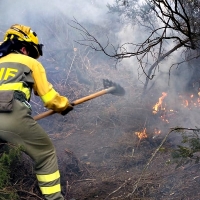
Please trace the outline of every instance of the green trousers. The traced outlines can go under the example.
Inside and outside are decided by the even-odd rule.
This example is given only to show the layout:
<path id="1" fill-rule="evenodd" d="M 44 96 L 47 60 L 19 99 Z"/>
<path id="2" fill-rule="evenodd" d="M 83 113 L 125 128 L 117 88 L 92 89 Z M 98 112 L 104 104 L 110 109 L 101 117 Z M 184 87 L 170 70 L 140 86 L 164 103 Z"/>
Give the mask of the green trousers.
<path id="1" fill-rule="evenodd" d="M 26 107 L 23 103 L 17 100 L 14 100 L 13 106 L 13 111 L 9 113 L 0 113 L 0 139 L 4 140 L 10 143 L 17 145 L 22 146 L 25 153 L 29 155 L 33 160 L 35 164 L 35 171 L 38 182 L 40 188 L 42 193 L 47 200 L 64 200 L 64 199 L 61 193 L 60 178 L 60 174 L 58 168 L 57 159 L 55 149 L 50 139 L 46 133 L 40 125 L 31 117 L 31 113 L 30 109 Z"/>

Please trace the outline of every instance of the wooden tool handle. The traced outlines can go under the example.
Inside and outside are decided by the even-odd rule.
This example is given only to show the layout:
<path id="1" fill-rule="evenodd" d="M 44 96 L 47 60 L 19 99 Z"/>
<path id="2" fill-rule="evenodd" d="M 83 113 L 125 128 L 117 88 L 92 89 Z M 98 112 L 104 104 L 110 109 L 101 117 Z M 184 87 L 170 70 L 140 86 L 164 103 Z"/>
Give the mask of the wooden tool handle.
<path id="1" fill-rule="evenodd" d="M 111 92 L 116 89 L 114 88 L 116 87 L 111 87 L 100 91 L 84 97 L 74 101 L 75 102 L 70 103 L 74 106 L 82 103 L 87 101 L 98 97 Z M 53 114 L 56 113 L 56 112 L 52 110 L 48 110 L 48 111 L 41 113 L 33 117 L 34 120 L 38 120 L 44 118 Z"/>
<path id="2" fill-rule="evenodd" d="M 51 115 L 55 113 L 53 110 L 48 110 L 48 111 L 41 113 L 33 117 L 34 121 L 35 119 L 36 121 Z"/>
<path id="3" fill-rule="evenodd" d="M 110 92 L 108 89 L 111 89 L 109 88 L 107 89 L 105 89 L 100 91 L 84 97 L 74 101 L 73 103 L 72 101 L 72 105 L 77 105 L 83 103 L 87 101 L 95 98 L 101 96 Z"/>

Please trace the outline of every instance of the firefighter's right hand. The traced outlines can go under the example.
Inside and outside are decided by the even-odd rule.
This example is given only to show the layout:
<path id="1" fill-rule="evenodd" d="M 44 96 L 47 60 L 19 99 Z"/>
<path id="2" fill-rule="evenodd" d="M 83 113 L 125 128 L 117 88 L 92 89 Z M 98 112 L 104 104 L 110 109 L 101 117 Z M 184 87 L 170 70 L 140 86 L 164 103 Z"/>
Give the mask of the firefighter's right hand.
<path id="1" fill-rule="evenodd" d="M 73 107 L 70 103 L 67 108 L 63 111 L 62 110 L 61 115 L 63 115 L 63 116 L 67 114 L 74 109 L 73 108 Z"/>

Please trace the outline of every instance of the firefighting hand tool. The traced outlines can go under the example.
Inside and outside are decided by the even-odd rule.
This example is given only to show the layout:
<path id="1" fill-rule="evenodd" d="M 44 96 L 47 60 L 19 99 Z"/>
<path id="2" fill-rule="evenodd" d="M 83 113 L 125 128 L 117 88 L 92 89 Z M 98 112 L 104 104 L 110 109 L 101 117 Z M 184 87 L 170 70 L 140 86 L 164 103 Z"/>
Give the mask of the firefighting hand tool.
<path id="1" fill-rule="evenodd" d="M 104 89 L 95 93 L 92 94 L 81 98 L 72 102 L 71 104 L 72 106 L 76 106 L 77 105 L 85 102 L 98 97 L 109 93 L 110 94 L 118 96 L 122 96 L 126 93 L 125 92 L 124 88 L 120 86 L 120 85 L 113 82 L 107 79 L 103 79 L 103 83 Z M 56 112 L 52 110 L 48 110 L 48 111 L 41 113 L 33 117 L 36 121 L 37 120 L 44 118 L 53 114 L 56 113 Z"/>

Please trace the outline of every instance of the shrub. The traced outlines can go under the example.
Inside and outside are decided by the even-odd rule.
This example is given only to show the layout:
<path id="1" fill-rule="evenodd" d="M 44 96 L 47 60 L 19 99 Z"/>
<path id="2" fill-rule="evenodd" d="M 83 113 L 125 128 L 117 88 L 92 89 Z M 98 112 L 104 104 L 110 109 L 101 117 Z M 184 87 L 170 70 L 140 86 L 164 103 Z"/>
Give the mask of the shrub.
<path id="1" fill-rule="evenodd" d="M 0 173 L 0 200 L 15 200 L 19 199 L 19 198 L 15 190 L 12 186 L 11 181 L 11 170 L 14 170 L 14 166 L 17 161 L 18 163 L 21 153 L 21 148 L 19 147 L 13 146 L 9 144 L 4 144 L 0 146 Z"/>

